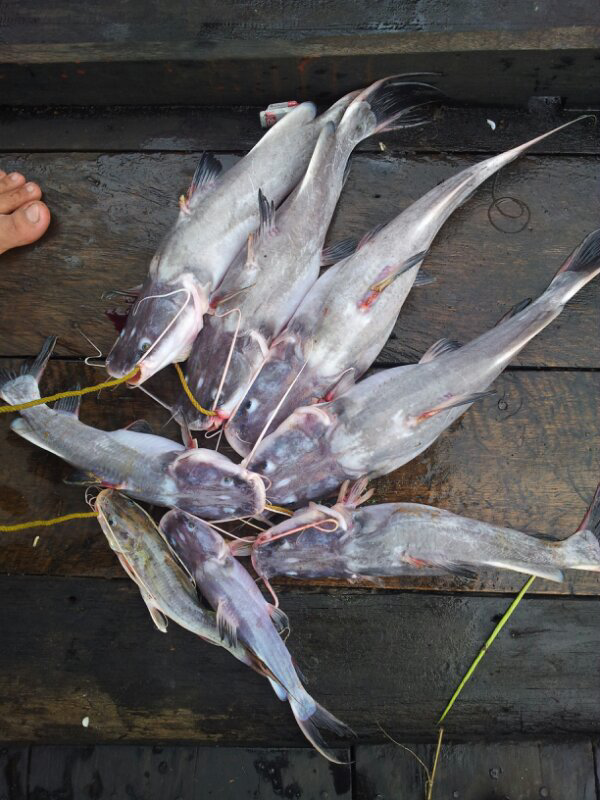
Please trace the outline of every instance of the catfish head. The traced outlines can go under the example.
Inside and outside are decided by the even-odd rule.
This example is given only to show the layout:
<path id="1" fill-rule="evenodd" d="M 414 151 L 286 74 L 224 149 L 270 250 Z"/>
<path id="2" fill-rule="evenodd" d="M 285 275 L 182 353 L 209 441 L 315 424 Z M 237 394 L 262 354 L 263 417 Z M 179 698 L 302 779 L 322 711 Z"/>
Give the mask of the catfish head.
<path id="1" fill-rule="evenodd" d="M 271 434 L 264 439 L 257 449 L 246 461 L 252 464 L 252 468 L 268 481 L 268 501 L 281 505 L 294 504 L 303 500 L 327 494 L 341 484 L 345 477 L 332 451 L 331 438 L 338 421 L 331 411 L 331 403 L 298 408 Z"/>
<path id="2" fill-rule="evenodd" d="M 241 455 L 247 455 L 261 434 L 279 403 L 283 401 L 269 426 L 268 431 L 272 431 L 296 408 L 304 403 L 305 392 L 298 382 L 298 377 L 304 363 L 304 358 L 300 344 L 295 337 L 285 337 L 273 343 L 259 373 L 225 425 L 225 435 L 230 445 Z M 300 395 L 302 400 L 296 402 Z"/>
<path id="3" fill-rule="evenodd" d="M 225 456 L 215 451 L 206 449 L 194 449 L 185 451 L 176 457 L 168 467 L 169 476 L 174 481 L 175 489 L 174 505 L 192 514 L 212 519 L 232 519 L 259 514 L 263 511 L 266 501 L 264 484 L 260 477 L 243 466 L 235 464 Z"/>
<path id="4" fill-rule="evenodd" d="M 208 294 L 197 286 L 188 273 L 183 275 L 173 282 L 158 281 L 151 273 L 147 279 L 137 300 L 130 311 L 125 324 L 106 361 L 107 372 L 114 377 L 122 377 L 138 366 L 140 371 L 130 383 L 140 384 L 170 363 L 185 360 L 202 325 L 203 316 L 208 307 Z"/>
<path id="5" fill-rule="evenodd" d="M 203 520 L 179 509 L 172 509 L 162 517 L 159 528 L 161 532 L 173 550 L 187 569 L 193 576 L 197 566 L 209 559 L 222 559 L 229 555 L 229 550 L 223 538 Z"/>
<path id="6" fill-rule="evenodd" d="M 154 522 L 148 514 L 136 503 L 128 497 L 113 489 L 103 489 L 94 500 L 94 507 L 98 514 L 98 521 L 113 551 L 126 557 L 133 555 L 144 534 L 156 534 L 156 527 Z"/>

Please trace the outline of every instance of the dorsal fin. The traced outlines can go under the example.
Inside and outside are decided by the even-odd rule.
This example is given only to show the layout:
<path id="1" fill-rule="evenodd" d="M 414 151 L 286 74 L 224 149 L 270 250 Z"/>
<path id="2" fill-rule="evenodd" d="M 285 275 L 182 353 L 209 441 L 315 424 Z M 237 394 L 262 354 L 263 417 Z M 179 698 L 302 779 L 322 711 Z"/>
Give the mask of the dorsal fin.
<path id="1" fill-rule="evenodd" d="M 276 213 L 274 201 L 269 201 L 259 188 L 258 197 L 259 211 L 260 221 L 257 235 L 260 239 L 264 239 L 264 237 L 273 235 L 277 232 L 276 225 Z"/>
<path id="2" fill-rule="evenodd" d="M 323 248 L 321 252 L 321 266 L 330 266 L 352 255 L 357 249 L 357 239 L 348 237 Z"/>
<path id="3" fill-rule="evenodd" d="M 81 403 L 81 396 L 63 397 L 54 403 L 53 410 L 65 413 L 72 414 L 78 417 Z M 77 391 L 81 388 L 79 383 L 72 388 Z"/>
<path id="4" fill-rule="evenodd" d="M 527 298 L 522 301 L 518 303 L 514 306 L 505 314 L 497 321 L 496 326 L 510 319 L 522 311 L 529 306 L 532 302 L 532 298 Z"/>
<path id="5" fill-rule="evenodd" d="M 151 426 L 147 421 L 143 419 L 139 419 L 134 421 L 125 427 L 125 431 L 126 430 L 138 433 L 151 434 L 155 434 Z"/>
<path id="6" fill-rule="evenodd" d="M 418 363 L 426 363 L 431 361 L 446 353 L 454 352 L 461 347 L 460 343 L 454 340 L 450 340 L 446 338 L 442 338 L 434 343 L 423 355 Z"/>
<path id="7" fill-rule="evenodd" d="M 189 187 L 187 199 L 189 203 L 198 192 L 208 190 L 214 187 L 223 168 L 222 163 L 211 153 L 204 152 L 201 157 Z"/>

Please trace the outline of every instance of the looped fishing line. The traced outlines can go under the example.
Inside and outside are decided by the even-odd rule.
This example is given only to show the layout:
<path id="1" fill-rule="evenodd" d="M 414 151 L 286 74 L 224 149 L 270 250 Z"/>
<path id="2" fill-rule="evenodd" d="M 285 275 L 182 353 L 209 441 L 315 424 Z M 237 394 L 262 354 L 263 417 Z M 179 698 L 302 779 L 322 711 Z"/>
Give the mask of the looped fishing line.
<path id="1" fill-rule="evenodd" d="M 29 408 L 47 403 L 53 402 L 64 398 L 80 396 L 107 388 L 111 388 L 126 382 L 133 378 L 139 371 L 137 365 L 131 372 L 121 378 L 109 380 L 93 386 L 58 393 L 20 404 L 0 406 L 0 413 L 4 413 L 20 411 Z"/>

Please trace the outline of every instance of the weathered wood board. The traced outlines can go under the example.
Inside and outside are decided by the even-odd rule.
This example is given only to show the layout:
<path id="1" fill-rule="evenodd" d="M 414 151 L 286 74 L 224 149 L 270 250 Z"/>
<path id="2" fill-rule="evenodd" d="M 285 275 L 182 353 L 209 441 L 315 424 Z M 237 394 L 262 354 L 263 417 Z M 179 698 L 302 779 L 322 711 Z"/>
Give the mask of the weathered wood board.
<path id="1" fill-rule="evenodd" d="M 155 247 L 178 213 L 177 200 L 193 172 L 198 154 L 89 154 L 3 155 L 3 168 L 20 170 L 43 186 L 54 217 L 47 235 L 35 245 L 4 254 L 0 281 L 3 302 L 10 303 L 14 313 L 0 318 L 0 355 L 34 354 L 42 333 L 60 336 L 59 353 L 82 353 L 82 337 L 72 328 L 75 321 L 105 350 L 114 342 L 114 329 L 103 314 L 102 291 L 111 288 L 129 288 L 144 278 Z M 505 169 L 495 190 L 489 182 L 445 224 L 423 266 L 437 281 L 410 293 L 394 332 L 380 359 L 390 365 L 415 360 L 437 339 L 446 335 L 464 342 L 490 328 L 513 304 L 542 292 L 566 256 L 596 226 L 600 217 L 599 158 L 530 156 Z M 460 156 L 393 157 L 382 154 L 356 156 L 329 235 L 331 241 L 350 235 L 361 235 L 375 225 L 392 217 L 443 179 L 479 159 Z M 569 304 L 560 320 L 530 343 L 514 363 L 529 366 L 599 367 L 600 341 L 598 337 L 600 282 L 584 288 Z M 526 205 L 530 222 L 518 233 L 526 220 L 500 215 L 492 199 L 510 195 Z M 502 207 L 506 214 L 516 214 L 514 201 L 506 200 Z M 233 164 L 233 156 L 225 156 L 224 165 Z M 28 320 L 26 326 L 15 323 L 20 318 Z"/>
<path id="2" fill-rule="evenodd" d="M 533 94 L 562 96 L 571 102 L 596 102 L 600 67 L 597 50 L 598 8 L 585 0 L 567 4 L 546 0 L 526 6 L 516 0 L 501 4 L 468 0 L 450 4 L 433 0 L 415 3 L 375 2 L 301 4 L 268 0 L 245 3 L 192 2 L 164 9 L 139 1 L 128 3 L 126 11 L 118 2 L 78 6 L 76 18 L 69 2 L 58 3 L 41 16 L 35 1 L 10 5 L 3 20 L 5 33 L 1 54 L 4 102 L 15 104 L 87 104 L 120 103 L 261 103 L 288 98 L 328 100 L 378 76 L 406 72 L 437 72 L 449 95 L 470 102 L 523 103 Z"/>
<path id="3" fill-rule="evenodd" d="M 545 798 L 592 800 L 597 799 L 592 744 L 589 740 L 570 743 L 555 744 L 526 742 L 512 743 L 484 743 L 442 746 L 434 783 L 434 797 L 458 800 L 481 800 L 489 798 L 509 798 L 513 800 L 539 800 Z M 356 800 L 368 800 L 399 797 L 403 800 L 422 800 L 426 795 L 426 774 L 414 756 L 419 758 L 431 769 L 436 746 L 413 744 L 405 745 L 411 752 L 392 744 L 378 746 L 358 746 L 355 752 Z"/>
<path id="4" fill-rule="evenodd" d="M 277 701 L 267 682 L 238 663 L 222 649 L 208 646 L 174 625 L 163 635 L 153 625 L 137 588 L 131 582 L 68 578 L 4 577 L 0 583 L 0 625 L 7 645 L 0 655 L 0 741 L 61 743 L 162 742 L 192 741 L 196 743 L 303 745 L 303 740 L 287 705 Z M 436 721 L 457 684 L 508 603 L 508 598 L 355 591 L 311 592 L 306 590 L 283 592 L 281 601 L 294 626 L 288 645 L 306 676 L 309 690 L 319 702 L 354 728 L 361 742 L 381 741 L 380 725 L 397 739 L 434 741 Z M 600 714 L 598 675 L 600 644 L 600 599 L 525 598 L 446 720 L 447 738 L 562 736 L 598 733 Z M 87 715 L 90 727 L 81 727 Z"/>
<path id="5" fill-rule="evenodd" d="M 585 511 L 600 475 L 597 439 L 599 425 L 597 400 L 600 392 L 600 373 L 573 371 L 516 371 L 507 372 L 496 383 L 498 394 L 475 405 L 424 454 L 401 469 L 374 482 L 378 502 L 408 501 L 421 502 L 480 519 L 527 530 L 565 536 L 576 528 Z M 71 469 L 55 457 L 18 438 L 10 429 L 10 415 L 0 416 L 3 463 L 0 497 L 1 523 L 50 518 L 86 508 L 81 487 L 63 485 L 63 479 Z M 76 521 L 56 527 L 1 535 L 0 539 L 0 571 L 7 573 L 116 577 L 124 576 L 95 521 Z M 168 419 L 168 413 L 137 391 L 119 388 L 83 398 L 82 420 L 105 430 L 123 426 L 138 418 L 147 418 L 158 432 Z M 385 582 L 390 587 L 448 590 L 515 591 L 522 586 L 523 576 L 488 572 L 474 583 L 456 578 L 403 578 Z M 80 381 L 84 386 L 99 381 L 102 373 L 73 361 L 51 361 L 42 385 L 45 392 L 59 391 Z M 537 581 L 532 591 L 558 593 L 599 594 L 600 580 L 596 574 L 569 572 L 565 584 Z M 156 376 L 150 385 L 156 393 L 168 400 L 175 395 L 177 380 L 172 370 L 167 370 L 166 381 Z M 179 429 L 172 423 L 162 433 L 176 439 Z M 16 366 L 17 360 L 3 360 L 0 365 Z M 39 533 L 40 539 L 35 549 L 31 544 Z"/>
<path id="6" fill-rule="evenodd" d="M 0 106 L 0 153 L 68 152 L 184 152 L 208 150 L 219 153 L 244 152 L 253 147 L 265 132 L 259 125 L 259 107 L 209 108 L 198 106 L 147 106 L 35 108 Z M 540 133 L 587 114 L 600 115 L 600 109 L 563 109 L 559 98 L 539 98 L 531 101 L 529 110 L 491 106 L 474 108 L 445 106 L 431 123 L 420 127 L 379 134 L 358 145 L 356 152 L 382 152 L 382 143 L 386 152 L 428 152 L 495 153 L 512 147 Z M 593 119 L 587 119 L 536 145 L 530 152 L 538 154 L 600 155 L 600 135 Z"/>
<path id="7" fill-rule="evenodd" d="M 165 746 L 97 745 L 88 747 L 34 746 L 30 748 L 28 773 L 22 775 L 27 784 L 28 797 L 34 800 L 50 797 L 71 800 L 89 797 L 99 800 L 130 800 L 137 797 L 146 800 L 172 800 L 192 798 L 214 798 L 220 800 L 274 800 L 280 798 L 311 800 L 350 800 L 352 786 L 350 765 L 330 765 L 313 751 L 299 748 L 281 750 L 269 749 L 213 748 L 190 746 Z M 350 752 L 341 750 L 339 754 L 341 760 L 350 761 Z"/>

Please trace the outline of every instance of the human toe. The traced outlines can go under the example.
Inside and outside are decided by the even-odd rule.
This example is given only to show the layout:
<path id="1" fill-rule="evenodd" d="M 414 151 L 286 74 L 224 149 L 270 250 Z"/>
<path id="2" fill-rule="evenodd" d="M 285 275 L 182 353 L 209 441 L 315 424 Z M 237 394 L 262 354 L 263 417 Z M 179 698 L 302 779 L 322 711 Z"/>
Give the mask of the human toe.
<path id="1" fill-rule="evenodd" d="M 50 220 L 50 211 L 43 202 L 35 201 L 22 206 L 12 213 L 0 216 L 0 254 L 12 248 L 32 243 L 41 237 L 48 227 Z"/>
<path id="2" fill-rule="evenodd" d="M 36 184 L 32 182 L 28 182 L 13 189 L 4 192 L 0 191 L 0 214 L 9 214 L 25 204 L 35 200 L 40 200 L 42 193 L 40 187 Z"/>

